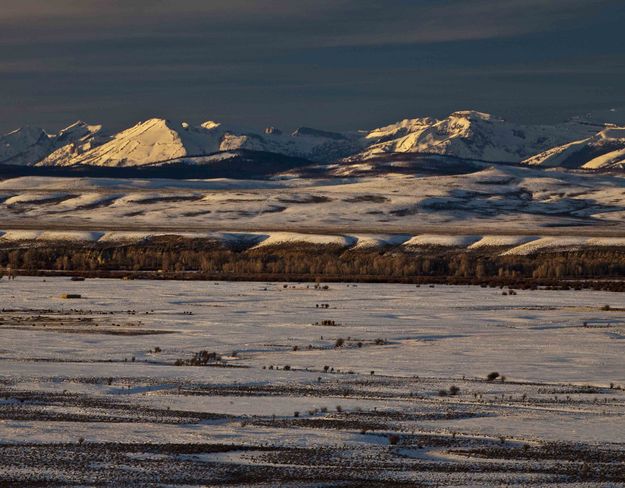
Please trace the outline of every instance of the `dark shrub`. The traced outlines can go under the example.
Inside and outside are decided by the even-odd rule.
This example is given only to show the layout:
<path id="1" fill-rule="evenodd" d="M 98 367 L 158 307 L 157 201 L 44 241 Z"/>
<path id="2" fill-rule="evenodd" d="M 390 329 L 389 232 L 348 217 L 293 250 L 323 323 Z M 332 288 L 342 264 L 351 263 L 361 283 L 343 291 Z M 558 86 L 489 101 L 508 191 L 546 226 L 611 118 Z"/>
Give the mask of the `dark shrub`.
<path id="1" fill-rule="evenodd" d="M 396 445 L 398 444 L 400 440 L 400 436 L 396 434 L 392 434 L 388 436 L 388 441 L 390 445 Z"/>

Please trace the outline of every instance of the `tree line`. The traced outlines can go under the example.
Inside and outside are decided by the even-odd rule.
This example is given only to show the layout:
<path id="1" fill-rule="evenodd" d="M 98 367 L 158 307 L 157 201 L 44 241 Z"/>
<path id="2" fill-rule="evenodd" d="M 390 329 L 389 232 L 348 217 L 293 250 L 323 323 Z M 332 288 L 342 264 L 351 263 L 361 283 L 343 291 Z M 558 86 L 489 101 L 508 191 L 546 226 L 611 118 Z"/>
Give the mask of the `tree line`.
<path id="1" fill-rule="evenodd" d="M 516 279 L 555 280 L 619 278 L 625 277 L 625 250 L 621 248 L 601 248 L 543 253 L 527 256 L 501 256 L 501 249 L 473 251 L 436 248 L 423 249 L 418 252 L 408 252 L 394 248 L 387 251 L 375 250 L 350 251 L 330 246 L 319 248 L 306 246 L 244 250 L 232 249 L 197 240 L 183 240 L 173 238 L 121 246 L 93 244 L 81 245 L 64 243 L 0 248 L 0 264 L 2 268 L 32 273 L 45 270 L 64 272 L 91 273 L 118 272 L 177 274 L 193 273 L 202 275 L 247 276 L 295 276 L 326 277 L 340 276 L 353 279 L 368 277 L 374 280 L 393 279 L 407 281 L 421 277 L 441 277 L 460 280 Z"/>

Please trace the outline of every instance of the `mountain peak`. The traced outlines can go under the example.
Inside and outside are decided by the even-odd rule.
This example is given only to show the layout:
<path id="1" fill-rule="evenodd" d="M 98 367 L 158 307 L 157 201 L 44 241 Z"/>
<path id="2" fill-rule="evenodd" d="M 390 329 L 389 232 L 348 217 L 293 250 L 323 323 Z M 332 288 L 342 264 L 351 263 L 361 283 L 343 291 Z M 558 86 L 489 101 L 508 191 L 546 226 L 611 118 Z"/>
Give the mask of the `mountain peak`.
<path id="1" fill-rule="evenodd" d="M 102 130 L 102 125 L 91 125 L 79 120 L 61 130 L 55 137 L 55 145 L 60 146 L 69 142 L 74 142 L 85 137 L 94 135 Z"/>
<path id="2" fill-rule="evenodd" d="M 167 127 L 173 123 L 170 119 L 155 117 L 153 117 L 137 123 L 134 127 Z"/>
<path id="3" fill-rule="evenodd" d="M 25 165 L 30 165 L 35 163 L 51 151 L 52 147 L 51 137 L 42 129 L 37 127 L 25 126 L 0 137 L 0 164 Z"/>
<path id="4" fill-rule="evenodd" d="M 574 164 L 569 156 L 575 148 L 561 146 L 583 141 L 585 149 L 575 155 L 576 168 L 591 160 L 586 156 L 595 158 L 592 165 L 604 165 L 605 159 L 595 160 L 605 154 L 622 150 L 625 139 L 622 127 L 589 124 L 580 121 L 553 125 L 524 125 L 511 123 L 490 114 L 473 110 L 459 110 L 442 119 L 428 117 L 407 119 L 369 131 L 338 132 L 302 127 L 289 134 L 271 126 L 257 133 L 226 127 L 210 119 L 198 126 L 156 117 L 142 121 L 112 136 L 102 133 L 101 126 L 77 121 L 53 136 L 38 128 L 25 127 L 0 138 L 0 163 L 11 164 L 122 166 L 141 166 L 185 161 L 191 157 L 212 155 L 219 152 L 244 150 L 278 154 L 318 162 L 331 162 L 347 158 L 351 161 L 373 158 L 383 154 L 406 153 L 452 156 L 459 159 L 497 163 L 559 164 L 566 157 L 567 164 Z M 618 152 L 610 157 L 610 164 L 622 155 Z"/>
<path id="5" fill-rule="evenodd" d="M 85 122 L 81 120 L 77 120 L 68 126 L 64 128 L 59 131 L 61 133 L 75 129 L 81 127 L 87 127 L 90 125 Z"/>

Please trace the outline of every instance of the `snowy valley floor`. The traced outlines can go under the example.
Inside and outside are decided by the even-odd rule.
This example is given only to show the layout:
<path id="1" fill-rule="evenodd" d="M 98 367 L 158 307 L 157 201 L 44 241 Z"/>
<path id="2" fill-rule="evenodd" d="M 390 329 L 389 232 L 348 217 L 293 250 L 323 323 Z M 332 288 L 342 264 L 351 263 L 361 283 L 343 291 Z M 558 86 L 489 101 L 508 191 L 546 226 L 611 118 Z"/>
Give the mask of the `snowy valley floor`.
<path id="1" fill-rule="evenodd" d="M 613 486 L 625 482 L 625 311 L 620 294 L 591 291 L 524 290 L 509 296 L 493 288 L 332 283 L 327 290 L 304 284 L 95 280 L 77 282 L 64 278 L 19 277 L 14 281 L 1 280 L 0 356 L 0 486 L 102 485 L 203 486 L 226 484 L 233 486 L 457 486 L 496 485 Z M 66 294 L 81 294 L 80 300 L 61 299 Z M 494 371 L 501 375 L 490 382 L 485 377 Z"/>

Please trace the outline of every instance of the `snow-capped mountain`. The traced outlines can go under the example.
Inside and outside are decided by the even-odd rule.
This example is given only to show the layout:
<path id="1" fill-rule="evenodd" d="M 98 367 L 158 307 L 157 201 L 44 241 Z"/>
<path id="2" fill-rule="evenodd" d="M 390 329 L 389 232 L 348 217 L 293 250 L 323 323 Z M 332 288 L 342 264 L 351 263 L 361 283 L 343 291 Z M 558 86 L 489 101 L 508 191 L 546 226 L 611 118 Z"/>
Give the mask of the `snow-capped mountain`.
<path id="1" fill-rule="evenodd" d="M 372 130 L 339 133 L 303 127 L 289 134 L 272 127 L 260 133 L 227 127 L 217 122 L 207 121 L 198 126 L 159 118 L 148 119 L 114 135 L 104 133 L 101 126 L 78 122 L 52 136 L 41 129 L 27 127 L 0 137 L 0 164 L 56 166 L 140 167 L 179 163 L 208 164 L 229 159 L 219 154 L 235 154 L 239 151 L 273 153 L 298 159 L 299 163 L 364 162 L 373 164 L 382 157 L 388 159 L 400 154 L 405 158 L 420 155 L 452 156 L 458 159 L 496 163 L 523 163 L 548 167 L 559 166 L 589 169 L 622 168 L 625 129 L 598 123 L 595 118 L 581 117 L 565 123 L 550 125 L 524 125 L 512 123 L 491 115 L 475 111 L 457 111 L 442 119 L 426 117 L 406 120 Z"/>
<path id="2" fill-rule="evenodd" d="M 300 129 L 292 134 L 286 135 L 276 129 L 266 130 L 264 135 L 229 129 L 216 122 L 208 121 L 197 127 L 164 119 L 154 118 L 138 124 L 106 140 L 98 140 L 94 137 L 88 137 L 79 144 L 75 142 L 64 146 L 40 161 L 37 165 L 68 166 L 83 165 L 117 167 L 143 166 L 176 162 L 180 159 L 241 150 L 270 152 L 317 161 L 333 159 L 347 155 L 360 148 L 355 146 L 354 139 L 341 134 L 319 131 L 312 129 Z"/>
<path id="3" fill-rule="evenodd" d="M 171 160 L 187 156 L 193 156 L 213 153 L 219 150 L 219 126 L 211 123 L 198 127 L 190 127 L 185 124 L 176 124 L 166 120 L 154 118 L 138 124 L 117 134 L 102 144 L 93 144 L 93 141 L 87 141 L 87 145 L 78 148 L 74 147 L 69 149 L 69 157 L 51 158 L 41 161 L 40 165 L 46 165 L 51 164 L 59 166 L 90 165 L 95 166 L 120 167 L 147 165 Z M 69 148 L 63 148 L 67 153 Z"/>
<path id="4" fill-rule="evenodd" d="M 238 139 L 235 135 L 232 139 L 225 140 L 221 150 L 234 149 L 241 149 L 258 150 L 279 153 L 294 157 L 303 158 L 316 162 L 329 162 L 347 156 L 363 149 L 366 145 L 359 132 L 345 133 L 330 132 L 306 127 L 302 127 L 287 135 L 275 128 L 268 128 L 262 136 L 254 135 L 247 135 L 245 140 Z"/>
<path id="5" fill-rule="evenodd" d="M 9 133 L 0 138 L 0 164 L 30 165 L 35 163 L 48 154 L 51 148 L 52 144 L 49 137 L 42 129 L 31 127 L 24 127 Z"/>
<path id="6" fill-rule="evenodd" d="M 524 161 L 526 164 L 534 166 L 592 169 L 623 169 L 625 165 L 625 128 L 609 127 L 588 138 L 551 148 Z"/>
<path id="7" fill-rule="evenodd" d="M 424 153 L 448 155 L 461 158 L 494 162 L 513 163 L 518 162 L 546 149 L 565 143 L 580 137 L 587 137 L 596 130 L 586 125 L 575 122 L 557 125 L 538 125 L 528 126 L 510 123 L 491 115 L 474 111 L 458 111 L 441 120 L 427 118 L 407 120 L 371 131 L 366 137 L 370 143 L 365 151 L 351 158 L 364 159 L 389 153 Z"/>
<path id="8" fill-rule="evenodd" d="M 47 134 L 43 129 L 31 127 L 22 128 L 0 137 L 0 164 L 21 165 L 33 165 L 45 159 L 58 150 L 70 147 L 92 138 L 101 130 L 101 126 L 92 126 L 81 122 L 77 122 L 62 130 L 58 134 L 52 135 Z"/>
<path id="9" fill-rule="evenodd" d="M 56 149 L 50 152 L 47 156 L 36 163 L 36 165 L 43 166 L 62 166 L 75 159 L 96 147 L 105 143 L 112 137 L 104 133 L 101 125 L 90 125 L 83 122 L 79 121 L 62 130 L 55 138 L 54 146 Z"/>

